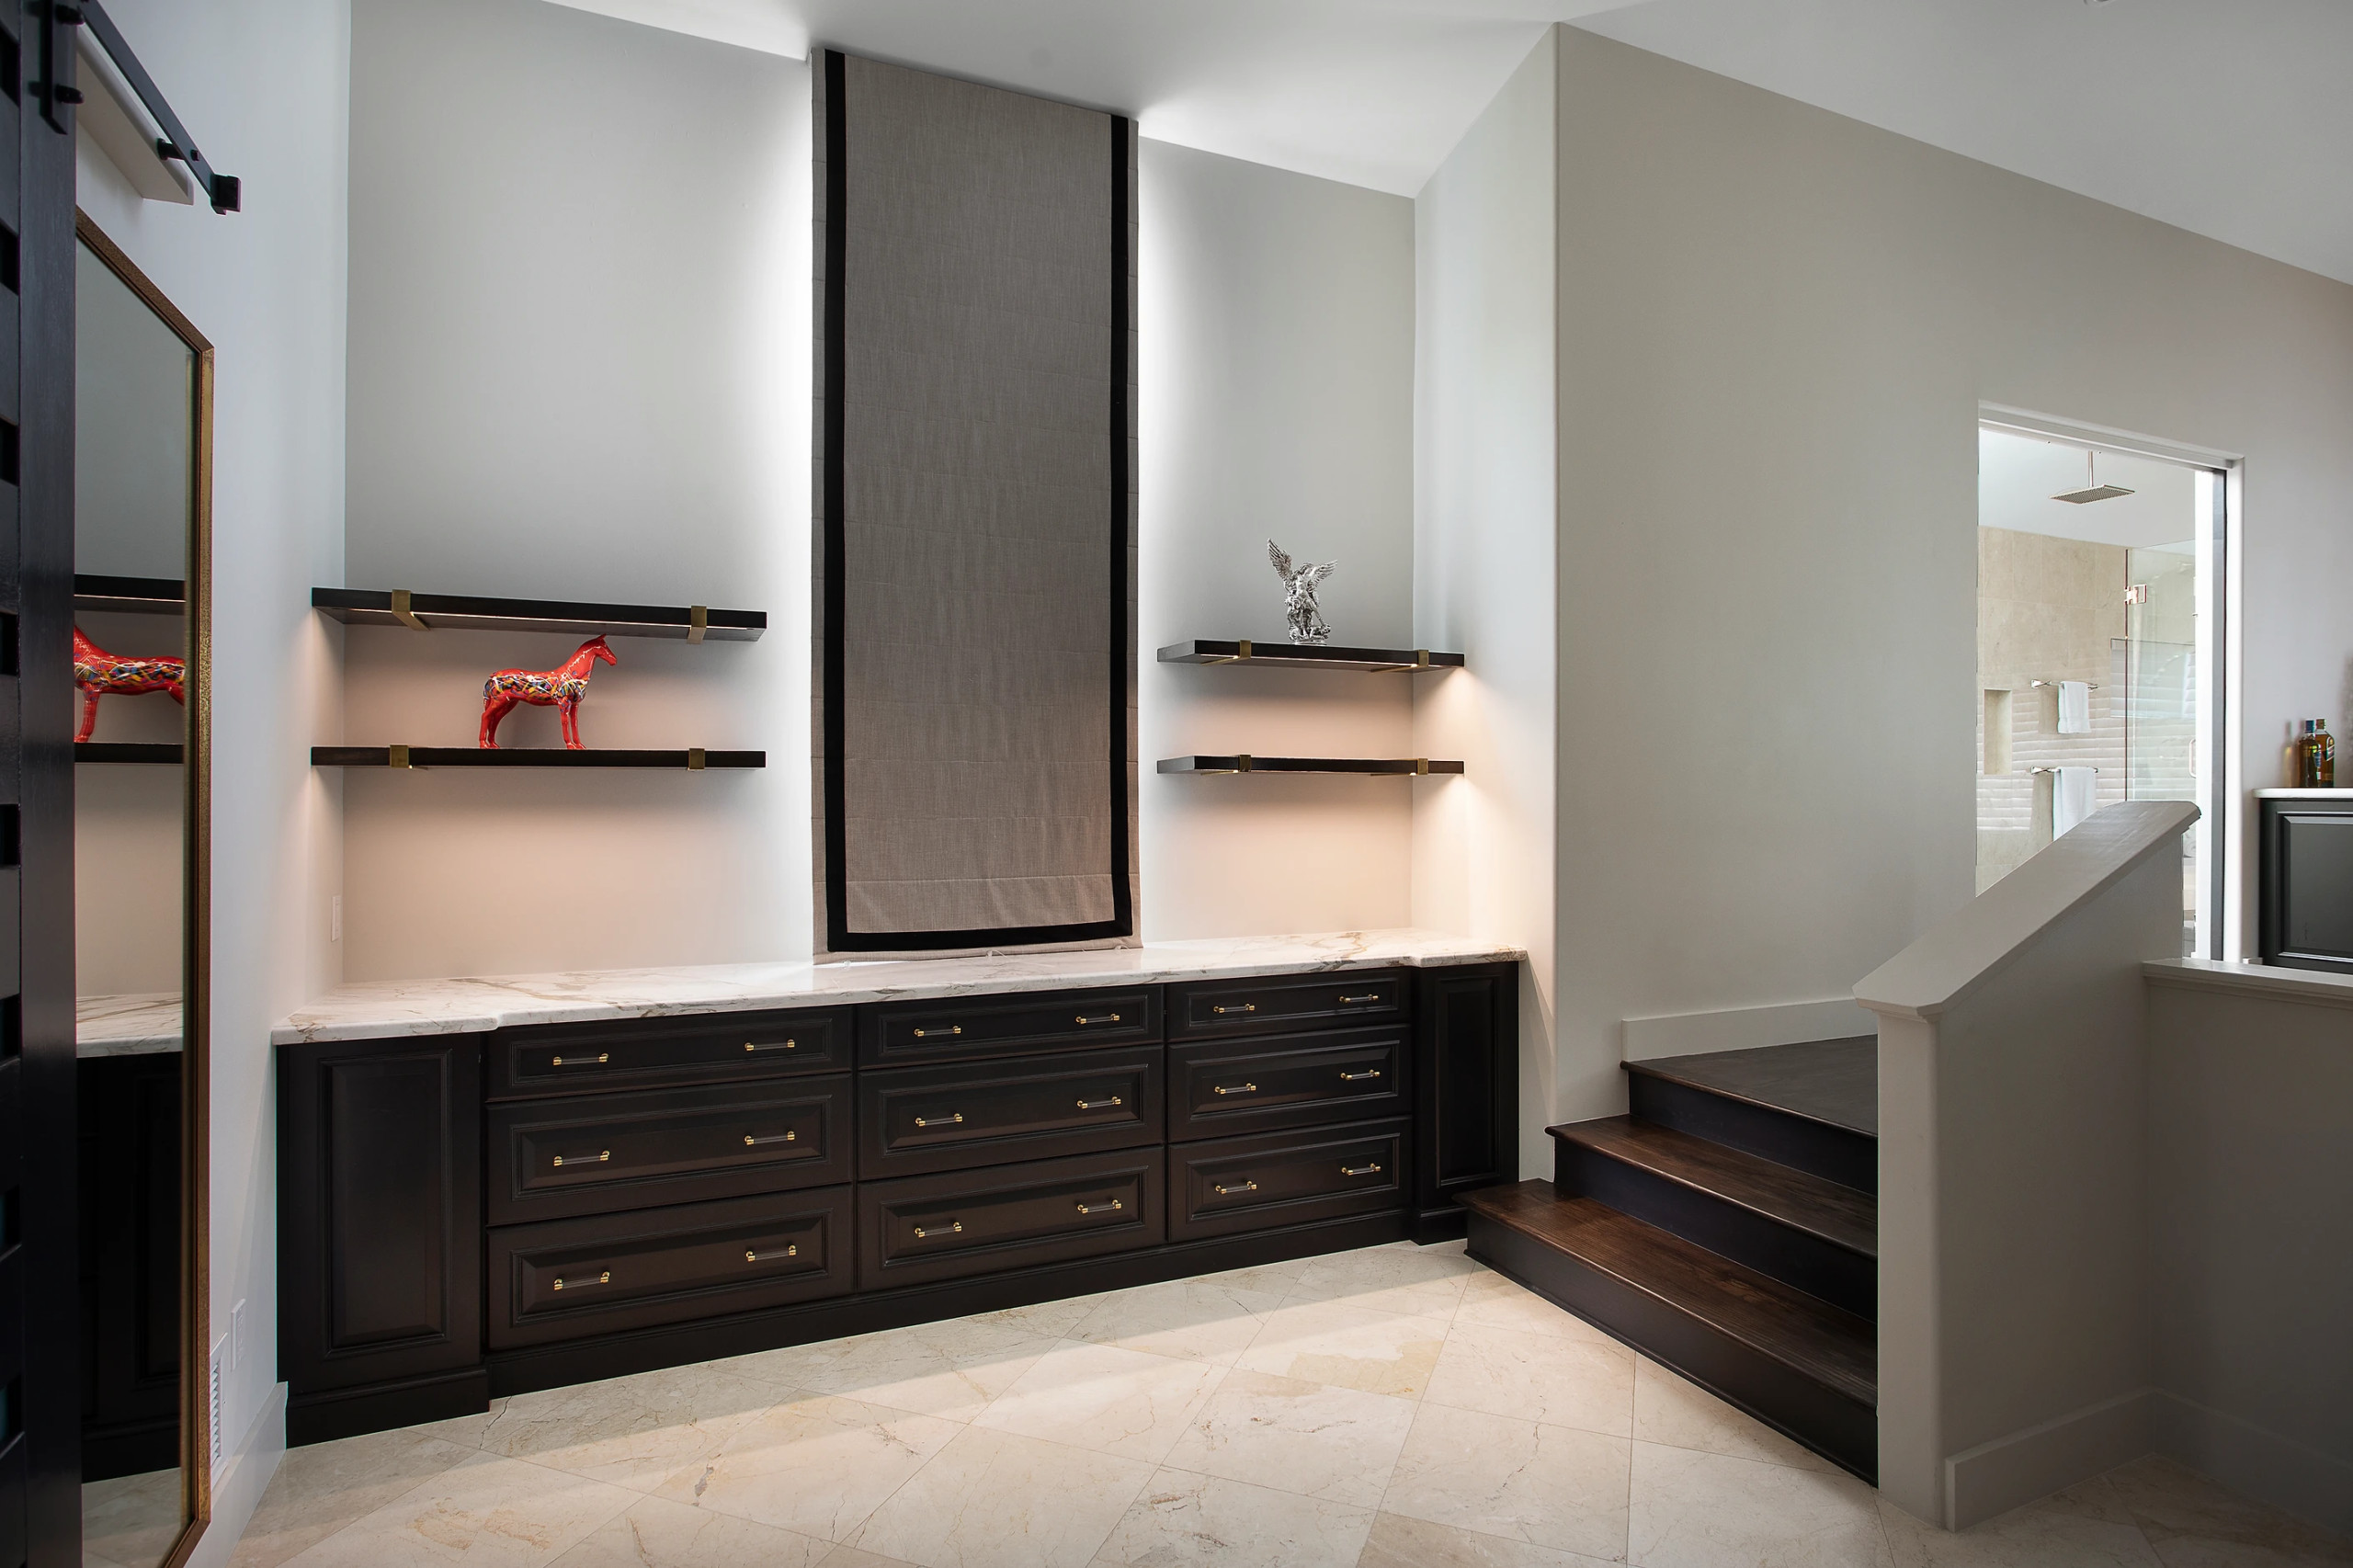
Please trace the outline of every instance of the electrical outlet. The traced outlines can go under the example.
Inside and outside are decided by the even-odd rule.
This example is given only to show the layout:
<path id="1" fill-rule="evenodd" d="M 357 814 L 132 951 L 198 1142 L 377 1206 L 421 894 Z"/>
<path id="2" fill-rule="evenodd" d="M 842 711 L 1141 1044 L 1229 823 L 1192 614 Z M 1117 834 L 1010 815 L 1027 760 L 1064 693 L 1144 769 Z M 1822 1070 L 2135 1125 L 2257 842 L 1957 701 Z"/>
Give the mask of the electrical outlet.
<path id="1" fill-rule="evenodd" d="M 343 897 L 338 894 L 332 897 L 330 911 L 330 942 L 341 942 L 343 934 Z"/>
<path id="2" fill-rule="evenodd" d="M 229 1358 L 230 1369 L 242 1369 L 245 1357 L 246 1336 L 246 1301 L 241 1299 L 232 1306 Z"/>

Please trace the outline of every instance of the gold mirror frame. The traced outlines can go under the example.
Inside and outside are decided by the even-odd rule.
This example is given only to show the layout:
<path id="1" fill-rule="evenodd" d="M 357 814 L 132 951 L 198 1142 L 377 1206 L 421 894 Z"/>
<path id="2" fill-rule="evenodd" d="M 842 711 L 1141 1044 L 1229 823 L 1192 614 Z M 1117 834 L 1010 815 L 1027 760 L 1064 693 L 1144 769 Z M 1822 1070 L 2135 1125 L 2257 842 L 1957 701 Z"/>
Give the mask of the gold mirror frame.
<path id="1" fill-rule="evenodd" d="M 76 208 L 75 236 L 188 346 L 195 361 L 192 503 L 184 585 L 188 700 L 184 720 L 181 1211 L 179 1448 L 184 1521 L 179 1536 L 156 1568 L 179 1568 L 191 1557 L 211 1515 L 209 1218 L 210 699 L 212 669 L 210 611 L 213 346 L 86 213 Z"/>

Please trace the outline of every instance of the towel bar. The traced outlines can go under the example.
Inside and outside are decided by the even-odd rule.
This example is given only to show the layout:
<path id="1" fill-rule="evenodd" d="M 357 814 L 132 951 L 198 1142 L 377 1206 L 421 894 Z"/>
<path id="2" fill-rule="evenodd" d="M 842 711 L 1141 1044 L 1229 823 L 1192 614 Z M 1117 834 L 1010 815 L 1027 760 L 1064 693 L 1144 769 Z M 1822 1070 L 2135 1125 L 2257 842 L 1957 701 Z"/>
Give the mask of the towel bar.
<path id="1" fill-rule="evenodd" d="M 2061 770 L 2058 767 L 2045 766 L 2031 767 L 2028 771 L 2031 774 L 2054 774 Z M 2096 774 L 2102 770 L 2095 766 L 2090 768 Z M 2086 765 L 2066 765 L 2070 766 L 2087 766 Z"/>
<path id="2" fill-rule="evenodd" d="M 2060 682 L 2037 679 L 2030 682 L 2031 687 L 2036 688 L 2050 687 L 2055 687 Z M 2101 689 L 2099 683 L 2086 682 L 2087 690 L 2097 690 Z"/>

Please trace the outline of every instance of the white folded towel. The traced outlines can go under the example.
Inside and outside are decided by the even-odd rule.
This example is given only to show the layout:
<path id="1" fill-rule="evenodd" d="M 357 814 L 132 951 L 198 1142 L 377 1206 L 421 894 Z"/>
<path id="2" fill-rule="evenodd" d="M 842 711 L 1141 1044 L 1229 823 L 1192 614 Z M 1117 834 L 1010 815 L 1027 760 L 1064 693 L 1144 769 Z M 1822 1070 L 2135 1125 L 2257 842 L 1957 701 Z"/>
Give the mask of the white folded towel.
<path id="1" fill-rule="evenodd" d="M 2088 766 L 2060 766 L 2052 773 L 2052 834 L 2054 838 L 2063 835 L 2089 817 L 2097 810 L 2096 795 L 2097 768 Z"/>
<path id="2" fill-rule="evenodd" d="M 2088 684 L 2081 681 L 2062 680 L 2058 684 L 2057 706 L 2058 710 L 2057 733 L 2063 735 L 2088 733 L 2090 730 Z"/>

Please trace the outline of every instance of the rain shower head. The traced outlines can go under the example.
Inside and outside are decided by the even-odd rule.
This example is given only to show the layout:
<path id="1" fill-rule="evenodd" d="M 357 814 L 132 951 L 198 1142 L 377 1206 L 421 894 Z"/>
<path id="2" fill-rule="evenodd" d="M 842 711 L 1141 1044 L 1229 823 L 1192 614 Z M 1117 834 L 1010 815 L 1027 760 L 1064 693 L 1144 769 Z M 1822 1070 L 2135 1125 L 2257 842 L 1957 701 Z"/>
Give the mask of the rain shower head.
<path id="1" fill-rule="evenodd" d="M 2111 484 L 2101 484 L 2097 482 L 2095 470 L 2096 453 L 2086 450 L 2086 483 L 2085 487 L 2053 494 L 2051 499 L 2078 505 L 2087 504 L 2136 494 L 2133 490 Z"/>

